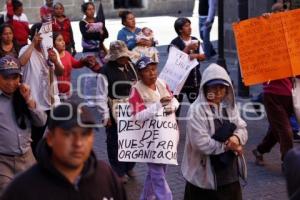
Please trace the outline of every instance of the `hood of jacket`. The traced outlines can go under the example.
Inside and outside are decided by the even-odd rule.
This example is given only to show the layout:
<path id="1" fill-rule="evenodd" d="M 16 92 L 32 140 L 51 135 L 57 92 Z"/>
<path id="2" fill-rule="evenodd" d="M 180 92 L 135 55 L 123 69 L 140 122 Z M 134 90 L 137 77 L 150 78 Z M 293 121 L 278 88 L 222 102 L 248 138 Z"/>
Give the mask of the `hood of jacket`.
<path id="1" fill-rule="evenodd" d="M 229 89 L 222 103 L 222 108 L 226 109 L 230 122 L 235 124 L 237 128 L 233 133 L 238 136 L 242 145 L 245 145 L 248 137 L 247 135 L 246 124 L 240 117 L 238 108 L 235 104 L 232 84 L 228 74 L 222 67 L 216 64 L 212 64 L 206 68 L 202 75 L 202 81 L 201 81 L 199 94 L 195 102 L 190 107 L 187 115 L 188 117 L 186 128 L 186 139 L 184 152 L 181 167 L 184 178 L 192 184 L 201 188 L 210 189 L 216 189 L 217 185 L 213 168 L 210 161 L 210 155 L 217 155 L 225 152 L 225 144 L 216 141 L 211 137 L 215 132 L 214 115 L 207 101 L 204 91 L 204 85 L 209 81 L 216 79 L 220 79 L 229 83 Z M 239 160 L 239 167 L 242 178 L 246 178 L 246 165 L 240 166 L 246 163 Z"/>
<path id="2" fill-rule="evenodd" d="M 207 102 L 206 95 L 205 97 L 204 90 L 204 85 L 208 82 L 215 79 L 220 79 L 224 80 L 230 84 L 229 89 L 222 103 L 226 106 L 230 106 L 230 107 L 234 108 L 235 104 L 235 99 L 233 87 L 231 80 L 228 74 L 224 68 L 214 63 L 212 63 L 205 69 L 202 75 L 202 79 L 201 81 L 199 94 L 196 100 L 198 102 Z"/>

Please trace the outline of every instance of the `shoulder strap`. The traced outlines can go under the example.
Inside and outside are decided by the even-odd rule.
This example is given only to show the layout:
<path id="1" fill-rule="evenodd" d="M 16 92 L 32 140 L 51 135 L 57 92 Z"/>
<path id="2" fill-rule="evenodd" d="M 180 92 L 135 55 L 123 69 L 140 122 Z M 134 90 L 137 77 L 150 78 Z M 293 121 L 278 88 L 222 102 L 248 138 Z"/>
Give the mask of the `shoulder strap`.
<path id="1" fill-rule="evenodd" d="M 132 70 L 133 71 L 136 78 L 136 81 L 138 81 L 138 76 L 136 71 L 132 63 L 133 62 L 129 62 L 129 65 Z"/>

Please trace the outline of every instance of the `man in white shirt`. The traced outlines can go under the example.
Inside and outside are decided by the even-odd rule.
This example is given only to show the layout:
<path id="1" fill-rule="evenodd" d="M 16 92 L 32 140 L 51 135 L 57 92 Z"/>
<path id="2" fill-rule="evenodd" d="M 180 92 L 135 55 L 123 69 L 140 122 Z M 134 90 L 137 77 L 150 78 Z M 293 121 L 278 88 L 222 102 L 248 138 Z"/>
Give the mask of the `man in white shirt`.
<path id="1" fill-rule="evenodd" d="M 33 27 L 37 30 L 31 31 L 32 35 L 32 43 L 23 47 L 20 51 L 19 56 L 19 60 L 22 67 L 23 77 L 23 82 L 30 86 L 32 95 L 41 109 L 46 112 L 48 116 L 52 105 L 59 103 L 58 90 L 56 82 L 56 76 L 62 75 L 64 71 L 64 67 L 61 62 L 58 54 L 55 49 L 48 49 L 48 60 L 46 59 L 41 46 L 42 38 L 38 30 L 41 26 L 41 24 Z M 46 126 L 39 128 L 32 126 L 32 148 L 35 155 L 36 145 L 42 136 L 45 130 Z"/>

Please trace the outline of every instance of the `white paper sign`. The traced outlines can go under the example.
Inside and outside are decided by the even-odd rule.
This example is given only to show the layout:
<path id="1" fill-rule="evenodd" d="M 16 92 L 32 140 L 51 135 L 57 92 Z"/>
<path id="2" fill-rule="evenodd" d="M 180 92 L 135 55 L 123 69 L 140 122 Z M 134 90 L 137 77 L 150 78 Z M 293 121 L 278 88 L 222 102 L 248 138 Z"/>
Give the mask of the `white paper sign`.
<path id="1" fill-rule="evenodd" d="M 163 79 L 167 83 L 174 95 L 178 95 L 180 92 L 191 70 L 199 64 L 197 60 L 196 59 L 190 60 L 189 55 L 184 52 L 173 46 L 171 46 L 169 50 L 168 60 L 167 61 L 164 67 L 159 76 L 159 78 Z"/>
<path id="2" fill-rule="evenodd" d="M 41 37 L 43 38 L 42 42 L 42 46 L 43 54 L 45 57 L 45 59 L 48 59 L 48 49 L 53 48 L 53 38 L 52 25 L 52 21 L 48 22 L 43 23 L 41 28 L 39 32 L 40 34 L 41 32 Z"/>
<path id="3" fill-rule="evenodd" d="M 130 104 L 122 103 L 118 105 L 119 112 L 118 117 L 118 157 L 119 161 L 132 162 L 141 162 L 152 163 L 171 164 L 178 165 L 177 160 L 177 147 L 179 139 L 179 132 L 175 114 L 167 115 L 164 112 L 163 107 L 156 116 L 143 122 L 136 121 L 131 113 Z"/>

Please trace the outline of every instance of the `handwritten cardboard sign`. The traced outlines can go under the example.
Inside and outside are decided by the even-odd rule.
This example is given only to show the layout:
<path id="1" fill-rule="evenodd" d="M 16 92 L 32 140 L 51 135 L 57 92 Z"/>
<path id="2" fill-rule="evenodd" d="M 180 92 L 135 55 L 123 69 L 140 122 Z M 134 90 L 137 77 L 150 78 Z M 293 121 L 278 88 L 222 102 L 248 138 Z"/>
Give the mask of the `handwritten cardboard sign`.
<path id="1" fill-rule="evenodd" d="M 118 117 L 118 157 L 119 161 L 134 162 L 160 163 L 163 164 L 172 164 L 177 165 L 177 147 L 179 139 L 179 133 L 178 126 L 176 120 L 175 114 L 167 115 L 165 114 L 163 109 L 160 110 L 156 116 L 143 122 L 136 121 L 131 113 L 130 105 L 125 103 L 120 103 L 118 108 L 119 112 Z"/>
<path id="2" fill-rule="evenodd" d="M 169 50 L 169 53 L 167 61 L 164 67 L 159 76 L 159 78 L 163 80 L 167 83 L 174 95 L 178 95 L 180 92 L 191 70 L 198 65 L 198 61 L 196 59 L 190 60 L 189 56 L 187 54 L 173 46 L 171 46 Z"/>
<path id="3" fill-rule="evenodd" d="M 292 11 L 273 14 L 269 17 L 259 17 L 246 20 L 233 24 L 233 27 L 241 69 L 243 80 L 246 85 L 252 85 L 265 82 L 294 76 L 300 74 L 300 50 L 299 46 L 300 42 L 300 9 L 292 10 Z"/>
<path id="4" fill-rule="evenodd" d="M 52 25 L 52 21 L 48 22 L 43 23 L 41 28 L 40 29 L 39 33 L 41 33 L 41 37 L 43 38 L 42 42 L 42 46 L 43 54 L 46 60 L 47 58 L 48 60 L 48 49 L 54 48 L 53 47 L 53 36 Z"/>

